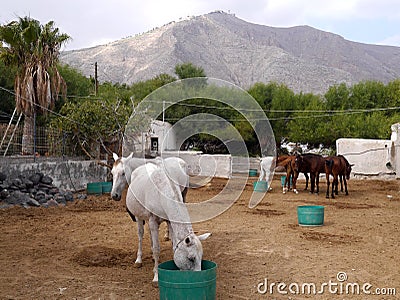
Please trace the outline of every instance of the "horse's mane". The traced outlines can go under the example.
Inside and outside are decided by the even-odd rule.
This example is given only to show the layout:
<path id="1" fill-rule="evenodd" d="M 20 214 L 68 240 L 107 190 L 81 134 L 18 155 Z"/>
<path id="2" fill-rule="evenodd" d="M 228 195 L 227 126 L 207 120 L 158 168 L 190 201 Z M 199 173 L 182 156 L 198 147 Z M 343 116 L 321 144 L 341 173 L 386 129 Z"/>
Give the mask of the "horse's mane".
<path id="1" fill-rule="evenodd" d="M 293 157 L 289 156 L 284 159 L 277 162 L 276 166 L 283 166 L 285 167 L 291 162 L 292 158 Z"/>
<path id="2" fill-rule="evenodd" d="M 302 156 L 315 156 L 320 157 L 321 155 L 320 154 L 310 153 L 304 153 L 306 154 L 302 154 Z"/>
<path id="3" fill-rule="evenodd" d="M 345 160 L 346 164 L 346 166 L 349 166 L 350 164 L 348 161 L 343 155 L 340 154 L 336 156 L 343 158 Z"/>

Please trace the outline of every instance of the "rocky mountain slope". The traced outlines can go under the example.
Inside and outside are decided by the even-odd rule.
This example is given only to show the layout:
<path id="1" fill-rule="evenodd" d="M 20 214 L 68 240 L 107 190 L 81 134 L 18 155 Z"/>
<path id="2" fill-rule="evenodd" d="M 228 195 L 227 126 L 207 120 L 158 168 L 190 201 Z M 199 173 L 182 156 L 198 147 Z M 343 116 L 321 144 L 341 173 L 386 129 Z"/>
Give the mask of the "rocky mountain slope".
<path id="1" fill-rule="evenodd" d="M 79 69 L 87 76 L 94 74 L 94 63 L 98 62 L 98 72 L 99 80 L 131 84 L 135 82 L 148 79 L 162 73 L 174 74 L 174 69 L 177 64 L 189 62 L 202 67 L 208 76 L 226 80 L 246 88 L 257 82 L 267 83 L 271 81 L 284 83 L 296 92 L 324 93 L 329 86 L 340 83 L 352 84 L 364 80 L 375 80 L 387 82 L 400 77 L 400 47 L 382 46 L 358 43 L 346 40 L 338 35 L 318 30 L 308 26 L 300 26 L 288 28 L 277 28 L 249 23 L 227 13 L 221 12 L 214 12 L 208 14 L 170 23 L 145 33 L 123 39 L 103 45 L 85 49 L 63 52 L 61 56 L 61 61 Z"/>

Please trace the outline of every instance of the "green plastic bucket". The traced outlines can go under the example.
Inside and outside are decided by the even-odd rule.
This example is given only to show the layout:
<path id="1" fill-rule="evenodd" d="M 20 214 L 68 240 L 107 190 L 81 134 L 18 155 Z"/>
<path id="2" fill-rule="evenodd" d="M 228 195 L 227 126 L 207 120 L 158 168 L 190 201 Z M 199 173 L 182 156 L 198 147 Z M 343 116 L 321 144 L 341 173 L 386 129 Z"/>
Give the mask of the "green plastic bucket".
<path id="1" fill-rule="evenodd" d="M 256 177 L 257 175 L 257 170 L 255 169 L 250 169 L 249 172 L 249 176 L 252 177 Z"/>
<path id="2" fill-rule="evenodd" d="M 285 183 L 286 177 L 287 176 L 281 176 L 281 185 L 283 188 Z"/>
<path id="3" fill-rule="evenodd" d="M 309 205 L 307 206 L 298 206 L 297 209 L 298 218 L 298 222 L 300 226 L 322 226 L 324 223 L 324 206 L 320 206 L 316 205 L 316 206 Z"/>
<path id="4" fill-rule="evenodd" d="M 268 182 L 264 181 L 256 181 L 254 182 L 253 183 L 253 187 L 254 191 L 259 192 L 267 192 L 268 190 Z"/>
<path id="5" fill-rule="evenodd" d="M 102 186 L 102 182 L 95 182 L 91 183 L 87 183 L 87 194 L 102 194 L 102 190 L 103 190 Z"/>
<path id="6" fill-rule="evenodd" d="M 211 300 L 216 299 L 216 276 L 217 266 L 214 262 L 206 260 L 202 260 L 201 271 L 182 271 L 178 269 L 173 260 L 171 260 L 160 264 L 158 267 L 158 281 L 160 300 L 165 300 L 169 299 L 174 300 Z"/>
<path id="7" fill-rule="evenodd" d="M 110 193 L 112 189 L 112 182 L 102 182 L 102 193 Z"/>

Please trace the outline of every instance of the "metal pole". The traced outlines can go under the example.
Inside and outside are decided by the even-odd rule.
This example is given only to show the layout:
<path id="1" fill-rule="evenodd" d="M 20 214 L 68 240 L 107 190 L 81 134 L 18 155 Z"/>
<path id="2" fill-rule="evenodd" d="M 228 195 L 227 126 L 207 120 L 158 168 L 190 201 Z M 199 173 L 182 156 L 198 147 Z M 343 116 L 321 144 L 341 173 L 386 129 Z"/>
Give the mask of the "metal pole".
<path id="1" fill-rule="evenodd" d="M 98 79 L 97 66 L 97 62 L 95 62 L 95 96 L 99 95 L 98 94 Z"/>
<path id="2" fill-rule="evenodd" d="M 34 122 L 33 127 L 34 132 L 33 133 L 34 142 L 33 147 L 34 162 L 36 162 L 36 140 L 37 136 L 36 135 L 36 112 L 34 112 L 34 116 L 33 121 Z"/>
<path id="3" fill-rule="evenodd" d="M 163 99 L 163 106 L 162 119 L 163 124 L 165 120 L 165 102 Z"/>
<path id="4" fill-rule="evenodd" d="M 5 157 L 8 151 L 10 145 L 15 133 L 16 129 L 17 129 L 21 119 L 22 115 L 22 113 L 21 113 L 16 124 L 12 134 L 9 141 L 6 149 L 3 155 Z"/>
<path id="5" fill-rule="evenodd" d="M 2 140 L 0 144 L 0 149 L 1 149 L 6 136 L 11 125 L 14 118 L 15 112 L 16 114 L 16 108 L 15 108 L 9 123 L 3 136 Z"/>

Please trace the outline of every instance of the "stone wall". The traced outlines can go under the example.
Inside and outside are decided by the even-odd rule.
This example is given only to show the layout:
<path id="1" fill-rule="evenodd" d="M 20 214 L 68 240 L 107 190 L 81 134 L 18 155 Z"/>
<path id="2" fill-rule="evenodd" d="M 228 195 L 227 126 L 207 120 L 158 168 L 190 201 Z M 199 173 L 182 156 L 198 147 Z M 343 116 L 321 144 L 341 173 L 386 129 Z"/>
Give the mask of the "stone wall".
<path id="1" fill-rule="evenodd" d="M 2 172 L 11 178 L 18 177 L 22 172 L 28 176 L 39 172 L 45 174 L 53 179 L 53 185 L 61 189 L 75 191 L 85 189 L 88 182 L 95 182 L 106 181 L 109 174 L 109 171 L 107 167 L 102 166 L 95 161 L 66 159 L 39 159 L 36 161 L 27 161 L 26 158 L 4 157 L 0 157 L 0 172 Z M 107 163 L 104 160 L 103 163 Z"/>

